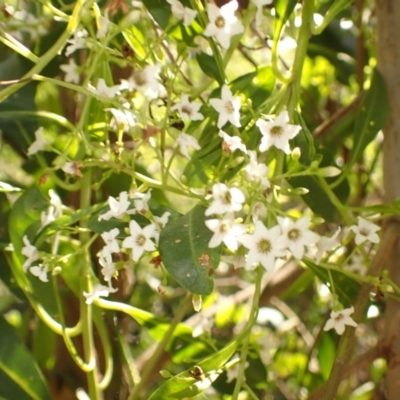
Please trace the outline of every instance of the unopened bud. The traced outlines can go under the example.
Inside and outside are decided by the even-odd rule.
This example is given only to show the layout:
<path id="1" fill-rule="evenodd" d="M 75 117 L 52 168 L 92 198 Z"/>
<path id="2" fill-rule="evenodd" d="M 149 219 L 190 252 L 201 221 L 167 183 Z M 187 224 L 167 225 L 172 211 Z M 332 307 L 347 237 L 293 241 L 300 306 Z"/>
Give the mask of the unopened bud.
<path id="1" fill-rule="evenodd" d="M 295 161 L 298 161 L 300 159 L 301 155 L 301 151 L 299 147 L 295 147 L 297 148 L 294 148 L 291 154 L 291 158 Z"/>
<path id="2" fill-rule="evenodd" d="M 327 167 L 321 168 L 319 172 L 321 173 L 319 174 L 325 177 L 334 177 L 340 175 L 341 171 L 339 168 L 333 166 L 329 166 Z"/>
<path id="3" fill-rule="evenodd" d="M 192 302 L 194 310 L 197 312 L 201 311 L 202 304 L 202 300 L 201 295 L 195 294 L 193 294 L 192 298 Z"/>
<path id="4" fill-rule="evenodd" d="M 310 192 L 309 191 L 307 188 L 299 187 L 297 188 L 295 188 L 291 190 L 291 193 L 297 195 L 304 195 Z"/>

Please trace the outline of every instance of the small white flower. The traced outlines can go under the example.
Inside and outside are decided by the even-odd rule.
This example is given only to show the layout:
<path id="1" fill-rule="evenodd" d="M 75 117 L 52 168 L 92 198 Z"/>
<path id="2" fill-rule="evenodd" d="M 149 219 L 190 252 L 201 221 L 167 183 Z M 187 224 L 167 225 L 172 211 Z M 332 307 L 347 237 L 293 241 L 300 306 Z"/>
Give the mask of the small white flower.
<path id="1" fill-rule="evenodd" d="M 227 383 L 231 382 L 236 379 L 237 379 L 239 371 L 240 365 L 240 360 L 239 362 L 232 367 L 231 367 L 226 370 L 227 374 Z M 244 369 L 248 368 L 249 364 L 247 361 L 246 361 Z M 233 362 L 234 360 L 230 361 Z"/>
<path id="2" fill-rule="evenodd" d="M 206 220 L 205 223 L 208 228 L 215 233 L 209 241 L 208 247 L 213 248 L 218 247 L 223 241 L 229 250 L 236 251 L 238 248 L 237 236 L 244 234 L 247 228 L 244 225 L 236 223 L 234 220 L 234 214 L 231 212 L 225 214 L 222 219 L 216 219 Z"/>
<path id="3" fill-rule="evenodd" d="M 104 214 L 100 215 L 98 218 L 99 221 L 103 220 L 109 220 L 110 218 L 114 218 L 121 219 L 124 215 L 128 213 L 128 214 L 132 213 L 132 210 L 128 210 L 130 203 L 128 199 L 128 193 L 124 191 L 119 194 L 119 200 L 117 200 L 113 197 L 110 196 L 108 199 L 108 203 L 110 208 L 110 210 Z"/>
<path id="4" fill-rule="evenodd" d="M 342 230 L 339 226 L 338 228 L 334 234 L 330 238 L 326 237 L 320 237 L 320 240 L 316 243 L 317 251 L 316 256 L 315 254 L 316 260 L 316 262 L 319 263 L 324 253 L 332 250 L 339 246 L 340 243 L 338 239 L 338 236 Z"/>
<path id="5" fill-rule="evenodd" d="M 171 109 L 173 111 L 177 110 L 179 113 L 181 118 L 185 121 L 189 120 L 190 121 L 203 120 L 204 116 L 198 112 L 202 105 L 200 102 L 190 102 L 188 95 L 181 95 L 181 102 L 174 105 Z"/>
<path id="6" fill-rule="evenodd" d="M 70 44 L 66 47 L 65 52 L 66 56 L 68 57 L 74 52 L 79 49 L 82 49 L 86 47 L 86 39 L 84 39 L 88 36 L 88 32 L 84 29 L 80 29 L 76 31 L 75 31 L 73 39 L 67 40 L 69 41 L 66 42 Z"/>
<path id="7" fill-rule="evenodd" d="M 23 255 L 27 257 L 27 259 L 23 265 L 22 267 L 25 273 L 29 267 L 32 263 L 36 261 L 40 258 L 38 249 L 30 243 L 29 238 L 25 235 L 24 234 L 23 241 L 25 245 L 22 249 L 21 251 Z"/>
<path id="8" fill-rule="evenodd" d="M 199 337 L 200 336 L 204 333 L 206 332 L 210 332 L 214 324 L 214 320 L 210 318 L 202 318 L 200 322 L 195 326 L 192 333 L 192 337 L 195 338 Z"/>
<path id="9" fill-rule="evenodd" d="M 244 32 L 244 27 L 238 20 L 234 14 L 238 7 L 237 0 L 233 0 L 219 8 L 215 4 L 209 3 L 207 5 L 207 12 L 210 23 L 205 28 L 204 35 L 209 37 L 214 35 L 223 48 L 227 49 L 230 47 L 231 37 Z"/>
<path id="10" fill-rule="evenodd" d="M 183 20 L 185 26 L 189 26 L 197 15 L 197 11 L 194 10 L 184 6 L 177 0 L 167 0 L 167 1 L 171 6 L 171 10 L 174 17 L 179 20 Z"/>
<path id="11" fill-rule="evenodd" d="M 78 84 L 80 79 L 80 75 L 78 71 L 78 67 L 74 60 L 75 59 L 70 58 L 68 64 L 64 64 L 60 65 L 60 69 L 64 72 L 65 72 L 65 81 L 68 82 Z"/>
<path id="12" fill-rule="evenodd" d="M 330 319 L 326 323 L 324 330 L 325 331 L 332 329 L 332 328 L 336 330 L 337 334 L 341 335 L 344 333 L 346 325 L 356 327 L 359 325 L 349 316 L 354 312 L 354 307 L 349 308 L 338 311 L 332 311 L 330 315 Z"/>
<path id="13" fill-rule="evenodd" d="M 263 188 L 270 188 L 270 183 L 267 177 L 269 169 L 265 164 L 257 162 L 257 157 L 255 151 L 248 151 L 248 153 L 250 160 L 245 169 L 247 178 L 250 182 L 255 182 L 259 184 Z"/>
<path id="14" fill-rule="evenodd" d="M 195 149 L 196 150 L 200 150 L 201 148 L 197 140 L 197 139 L 192 136 L 182 132 L 177 138 L 177 144 L 179 145 L 181 154 L 190 160 L 191 158 L 189 154 L 188 149 L 190 147 Z"/>
<path id="15" fill-rule="evenodd" d="M 142 255 L 144 251 L 155 251 L 156 249 L 153 242 L 151 240 L 154 234 L 154 224 L 149 225 L 142 229 L 136 221 L 131 220 L 129 225 L 130 229 L 130 236 L 126 237 L 123 242 L 122 246 L 125 248 L 132 248 L 132 257 L 133 261 L 137 262 Z"/>
<path id="16" fill-rule="evenodd" d="M 380 227 L 366 220 L 361 217 L 358 217 L 358 226 L 354 225 L 349 228 L 356 234 L 355 241 L 356 245 L 362 244 L 364 242 L 368 240 L 369 241 L 376 244 L 379 243 L 379 237 L 376 232 L 381 229 Z"/>
<path id="17" fill-rule="evenodd" d="M 108 11 L 107 9 L 104 16 L 100 15 L 99 17 L 98 24 L 99 24 L 98 29 L 96 34 L 96 38 L 101 39 L 101 38 L 105 38 L 109 29 L 111 23 L 108 17 Z"/>
<path id="18" fill-rule="evenodd" d="M 88 86 L 88 90 L 98 96 L 103 97 L 101 98 L 113 99 L 120 91 L 120 87 L 115 85 L 110 87 L 108 87 L 104 79 L 100 78 L 99 77 L 96 88 L 95 86 L 94 88 L 93 86 L 89 84 Z"/>
<path id="19" fill-rule="evenodd" d="M 361 276 L 365 276 L 367 272 L 367 267 L 364 261 L 364 258 L 359 254 L 357 254 L 353 256 L 351 260 L 351 264 L 346 267 L 346 270 L 357 274 Z"/>
<path id="20" fill-rule="evenodd" d="M 111 254 L 102 254 L 99 258 L 99 262 L 102 267 L 101 272 L 103 274 L 105 282 L 110 282 L 116 271 L 116 269 L 115 265 L 112 261 L 112 257 Z"/>
<path id="21" fill-rule="evenodd" d="M 223 139 L 223 141 L 222 146 L 224 150 L 229 152 L 232 153 L 237 149 L 241 150 L 245 154 L 247 150 L 245 145 L 242 141 L 240 137 L 236 136 L 231 137 L 226 133 L 224 131 L 220 130 L 218 135 Z"/>
<path id="22" fill-rule="evenodd" d="M 306 248 L 312 244 L 316 243 L 319 239 L 319 235 L 307 229 L 311 219 L 306 216 L 295 221 L 287 218 L 278 217 L 278 221 L 280 225 L 282 230 L 282 234 L 285 238 L 286 242 L 286 246 L 291 252 L 295 258 L 299 260 L 302 259 Z"/>
<path id="23" fill-rule="evenodd" d="M 207 216 L 214 214 L 224 214 L 230 212 L 238 211 L 242 209 L 242 204 L 245 200 L 245 196 L 239 189 L 235 188 L 230 188 L 222 183 L 217 183 L 213 185 L 212 192 L 213 201 L 204 214 Z"/>
<path id="24" fill-rule="evenodd" d="M 256 16 L 255 21 L 256 19 L 256 26 L 261 26 L 263 12 L 262 7 L 263 9 L 263 6 L 272 4 L 272 1 L 274 0 L 252 0 L 252 1 L 255 5 L 257 9 Z"/>
<path id="25" fill-rule="evenodd" d="M 238 237 L 238 241 L 245 246 L 249 250 L 246 263 L 246 269 L 251 270 L 255 268 L 260 263 L 268 272 L 272 272 L 274 268 L 276 258 L 285 256 L 285 239 L 281 234 L 281 229 L 279 225 L 277 225 L 270 229 L 267 229 L 261 221 L 257 221 L 255 225 L 255 230 L 253 234 L 246 234 Z"/>
<path id="26" fill-rule="evenodd" d="M 41 219 L 42 227 L 52 222 L 56 219 L 62 215 L 62 203 L 60 198 L 54 190 L 50 189 L 49 191 L 50 201 L 50 205 L 47 211 L 41 213 Z"/>
<path id="27" fill-rule="evenodd" d="M 154 215 L 155 225 L 154 235 L 153 236 L 156 242 L 157 243 L 158 243 L 161 230 L 165 227 L 168 222 L 171 213 L 167 211 L 161 217 L 155 216 Z"/>
<path id="28" fill-rule="evenodd" d="M 132 77 L 127 80 L 121 80 L 120 90 L 131 90 L 129 91 L 137 90 L 145 96 L 152 99 L 157 97 L 163 89 L 159 82 L 158 83 L 160 66 L 158 64 L 154 66 L 146 66 L 143 70 L 135 71 L 132 76 Z"/>
<path id="29" fill-rule="evenodd" d="M 241 126 L 240 119 L 240 107 L 241 109 L 240 97 L 233 97 L 231 90 L 229 89 L 227 85 L 223 85 L 221 92 L 221 99 L 213 98 L 209 100 L 210 103 L 215 110 L 219 113 L 218 122 L 217 124 L 218 128 L 222 128 L 229 120 L 234 126 L 239 127 Z"/>
<path id="30" fill-rule="evenodd" d="M 110 124 L 113 129 L 118 129 L 120 128 L 124 130 L 124 131 L 128 131 L 130 127 L 132 127 L 136 125 L 136 120 L 134 115 L 130 110 L 125 107 L 123 108 L 125 109 L 107 108 L 103 110 L 105 111 L 109 111 L 113 115 L 113 119 L 112 119 Z"/>
<path id="31" fill-rule="evenodd" d="M 78 162 L 70 161 L 72 162 L 66 162 L 62 168 L 61 169 L 67 174 L 75 176 L 82 177 L 82 174 L 80 170 L 83 166 L 84 165 Z"/>
<path id="32" fill-rule="evenodd" d="M 120 251 L 119 245 L 117 240 L 116 239 L 120 232 L 118 228 L 115 228 L 107 232 L 103 232 L 101 235 L 110 253 L 119 253 Z"/>
<path id="33" fill-rule="evenodd" d="M 260 219 L 262 220 L 266 218 L 268 210 L 264 203 L 260 202 L 256 202 L 253 204 L 252 211 L 252 219 L 254 223 Z"/>
<path id="34" fill-rule="evenodd" d="M 48 282 L 48 278 L 47 275 L 48 271 L 48 267 L 42 264 L 39 265 L 30 267 L 29 270 L 32 274 L 33 275 L 37 277 L 43 282 Z"/>
<path id="35" fill-rule="evenodd" d="M 39 127 L 35 132 L 35 140 L 30 146 L 27 151 L 28 156 L 30 156 L 40 151 L 45 150 L 46 146 L 46 143 L 43 136 L 44 132 L 44 128 L 43 127 Z"/>
<path id="36" fill-rule="evenodd" d="M 150 211 L 148 204 L 149 199 L 150 201 L 152 189 L 149 189 L 147 193 L 143 195 L 143 194 L 138 192 L 137 191 L 136 196 L 138 196 L 138 199 L 134 200 L 134 208 L 135 212 L 144 215 Z"/>
<path id="37" fill-rule="evenodd" d="M 289 117 L 288 112 L 284 109 L 278 116 L 275 121 L 271 122 L 260 119 L 257 120 L 256 124 L 259 128 L 263 136 L 259 147 L 260 151 L 264 152 L 272 146 L 282 150 L 287 154 L 290 154 L 290 149 L 289 140 L 294 138 L 298 134 L 302 127 L 298 125 L 293 125 L 289 124 Z"/>
<path id="38" fill-rule="evenodd" d="M 83 294 L 86 298 L 86 304 L 92 304 L 94 300 L 100 297 L 108 297 L 110 293 L 115 293 L 118 289 L 110 287 L 111 286 L 105 286 L 100 284 L 96 284 L 92 289 L 93 290 L 89 293 L 84 291 Z"/>

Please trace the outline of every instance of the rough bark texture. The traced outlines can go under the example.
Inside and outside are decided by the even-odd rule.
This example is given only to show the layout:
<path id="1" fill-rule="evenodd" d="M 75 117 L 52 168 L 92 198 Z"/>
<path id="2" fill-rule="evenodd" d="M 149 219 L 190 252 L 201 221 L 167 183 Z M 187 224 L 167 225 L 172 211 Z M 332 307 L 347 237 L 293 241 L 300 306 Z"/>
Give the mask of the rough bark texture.
<path id="1" fill-rule="evenodd" d="M 400 102 L 400 0 L 378 0 L 375 2 L 378 33 L 378 41 L 377 45 L 378 57 L 378 67 L 387 85 L 390 107 L 390 113 L 388 123 L 384 130 L 383 162 L 384 174 L 385 202 L 390 202 L 400 197 L 400 120 L 399 116 Z M 400 391 L 400 302 L 388 298 L 385 316 L 385 332 L 383 338 L 388 350 L 388 366 L 385 385 L 385 395 L 388 400 L 398 400 Z M 384 268 L 389 270 L 390 276 L 396 284 L 400 286 L 400 248 L 398 243 L 393 249 L 389 263 Z"/>

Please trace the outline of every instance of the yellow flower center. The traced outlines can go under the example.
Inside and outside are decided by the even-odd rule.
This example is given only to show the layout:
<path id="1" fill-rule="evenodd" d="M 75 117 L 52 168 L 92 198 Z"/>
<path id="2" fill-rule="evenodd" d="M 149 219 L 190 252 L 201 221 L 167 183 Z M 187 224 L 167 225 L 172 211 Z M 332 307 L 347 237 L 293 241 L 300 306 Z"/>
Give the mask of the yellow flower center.
<path id="1" fill-rule="evenodd" d="M 271 251 L 272 247 L 271 243 L 268 239 L 262 238 L 257 244 L 257 248 L 260 253 L 268 254 Z"/>
<path id="2" fill-rule="evenodd" d="M 225 24 L 225 20 L 222 16 L 218 16 L 215 21 L 215 23 L 216 27 L 220 29 L 224 28 Z"/>

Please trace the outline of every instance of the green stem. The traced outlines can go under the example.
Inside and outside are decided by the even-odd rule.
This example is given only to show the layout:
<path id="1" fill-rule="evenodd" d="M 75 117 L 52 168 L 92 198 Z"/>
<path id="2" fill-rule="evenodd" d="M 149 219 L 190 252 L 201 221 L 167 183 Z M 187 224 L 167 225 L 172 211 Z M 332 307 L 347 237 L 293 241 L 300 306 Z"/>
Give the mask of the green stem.
<path id="1" fill-rule="evenodd" d="M 240 359 L 240 363 L 238 375 L 236 383 L 232 397 L 232 400 L 238 400 L 239 393 L 244 381 L 245 367 L 247 357 L 249 341 L 250 340 L 251 328 L 255 323 L 257 319 L 259 307 L 259 301 L 261 286 L 262 277 L 264 270 L 262 266 L 258 266 L 255 284 L 255 293 L 254 293 L 250 316 L 246 329 L 248 333 L 243 342 Z"/>

